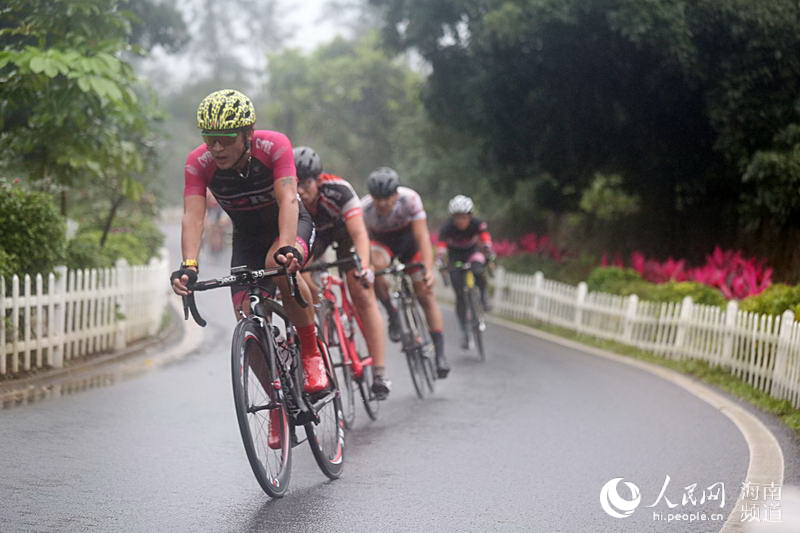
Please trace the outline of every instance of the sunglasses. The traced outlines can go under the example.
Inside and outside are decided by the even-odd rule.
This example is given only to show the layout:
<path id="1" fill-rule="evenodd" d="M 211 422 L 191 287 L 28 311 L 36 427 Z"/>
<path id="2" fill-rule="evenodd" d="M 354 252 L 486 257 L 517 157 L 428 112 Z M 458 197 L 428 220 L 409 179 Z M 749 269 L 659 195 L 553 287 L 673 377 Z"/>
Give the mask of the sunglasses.
<path id="1" fill-rule="evenodd" d="M 226 147 L 233 145 L 236 141 L 238 136 L 238 132 L 222 133 L 208 133 L 204 132 L 202 136 L 204 143 L 210 148 L 219 141 L 221 146 Z"/>

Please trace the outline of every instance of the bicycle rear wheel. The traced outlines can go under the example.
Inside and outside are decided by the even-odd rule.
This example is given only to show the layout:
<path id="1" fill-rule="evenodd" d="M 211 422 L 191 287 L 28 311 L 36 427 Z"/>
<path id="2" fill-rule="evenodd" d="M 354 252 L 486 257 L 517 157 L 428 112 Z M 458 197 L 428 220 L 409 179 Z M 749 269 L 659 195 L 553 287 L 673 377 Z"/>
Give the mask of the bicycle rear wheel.
<path id="1" fill-rule="evenodd" d="M 265 344 L 264 331 L 258 323 L 251 319 L 244 319 L 239 322 L 234 332 L 232 344 L 232 375 L 234 402 L 241 435 L 248 460 L 259 484 L 270 497 L 278 498 L 284 495 L 288 487 L 291 473 L 291 436 L 287 411 L 272 351 Z"/>
<path id="2" fill-rule="evenodd" d="M 429 394 L 430 390 L 426 382 L 426 373 L 424 367 L 424 358 L 422 352 L 423 341 L 417 328 L 413 312 L 406 303 L 401 302 L 401 310 L 400 314 L 401 320 L 403 347 L 415 391 L 419 398 L 423 399 Z"/>
<path id="3" fill-rule="evenodd" d="M 372 364 L 362 364 L 362 374 L 359 378 L 355 379 L 359 389 L 363 404 L 369 418 L 374 421 L 378 419 L 380 403 L 375 396 L 371 389 L 371 385 L 374 377 Z M 351 351 L 356 353 L 353 355 L 363 362 L 369 353 L 367 346 L 366 341 L 356 320 L 350 317 L 350 343 Z"/>
<path id="4" fill-rule="evenodd" d="M 317 463 L 324 474 L 331 479 L 336 479 L 340 477 L 343 465 L 345 446 L 345 426 L 342 408 L 341 395 L 336 393 L 336 379 L 328 350 L 321 342 L 321 352 L 327 369 L 329 378 L 332 382 L 334 388 L 333 397 L 318 410 L 319 423 L 311 422 L 305 424 L 305 428 L 311 449 Z"/>
<path id="5" fill-rule="evenodd" d="M 325 321 L 325 325 L 323 329 L 323 338 L 328 348 L 333 367 L 340 390 L 342 407 L 343 418 L 346 428 L 352 428 L 354 424 L 356 413 L 355 404 L 356 390 L 356 384 L 353 378 L 351 362 L 345 360 L 343 343 L 339 336 L 333 316 L 329 314 Z M 338 312 L 334 307 L 331 312 Z"/>
<path id="6" fill-rule="evenodd" d="M 482 305 L 477 289 L 474 288 L 469 291 L 469 300 L 471 319 L 471 327 L 477 350 L 481 361 L 486 361 L 486 356 L 483 335 L 485 324 L 483 317 Z"/>

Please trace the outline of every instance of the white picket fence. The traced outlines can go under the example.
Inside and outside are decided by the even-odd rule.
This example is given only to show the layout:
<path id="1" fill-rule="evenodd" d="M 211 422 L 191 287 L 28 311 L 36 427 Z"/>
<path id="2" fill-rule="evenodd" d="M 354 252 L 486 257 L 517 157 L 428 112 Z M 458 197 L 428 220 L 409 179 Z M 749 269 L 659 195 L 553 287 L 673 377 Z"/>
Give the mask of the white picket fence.
<path id="1" fill-rule="evenodd" d="M 574 331 L 635 346 L 663 357 L 676 360 L 691 358 L 707 361 L 711 365 L 723 367 L 752 386 L 776 398 L 789 400 L 796 408 L 800 406 L 800 324 L 788 310 L 781 316 L 762 315 L 740 310 L 734 300 L 725 309 L 695 303 L 688 297 L 681 303 L 661 303 L 641 301 L 634 295 L 623 297 L 608 294 L 588 292 L 585 282 L 575 286 L 545 279 L 540 272 L 532 276 L 509 273 L 499 267 L 493 281 L 495 288 L 493 301 L 495 313 L 513 318 L 535 320 L 564 327 Z"/>
<path id="2" fill-rule="evenodd" d="M 16 276 L 9 280 L 0 277 L 0 375 L 13 374 L 33 369 L 63 367 L 65 362 L 78 357 L 124 348 L 128 343 L 158 333 L 168 296 L 168 258 L 166 249 L 162 249 L 158 258 L 154 258 L 146 265 L 129 266 L 123 259 L 113 268 L 70 271 L 65 267 L 58 267 L 46 277 L 25 275 L 22 279 Z"/>

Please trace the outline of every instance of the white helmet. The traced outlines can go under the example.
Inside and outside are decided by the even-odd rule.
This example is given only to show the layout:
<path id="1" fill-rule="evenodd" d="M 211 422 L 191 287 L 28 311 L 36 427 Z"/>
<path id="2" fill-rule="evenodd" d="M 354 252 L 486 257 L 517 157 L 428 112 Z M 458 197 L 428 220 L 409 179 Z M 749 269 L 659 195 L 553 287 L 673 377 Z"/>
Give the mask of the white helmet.
<path id="1" fill-rule="evenodd" d="M 448 208 L 450 214 L 467 214 L 472 212 L 474 205 L 472 199 L 466 196 L 462 195 L 457 195 L 450 200 Z"/>

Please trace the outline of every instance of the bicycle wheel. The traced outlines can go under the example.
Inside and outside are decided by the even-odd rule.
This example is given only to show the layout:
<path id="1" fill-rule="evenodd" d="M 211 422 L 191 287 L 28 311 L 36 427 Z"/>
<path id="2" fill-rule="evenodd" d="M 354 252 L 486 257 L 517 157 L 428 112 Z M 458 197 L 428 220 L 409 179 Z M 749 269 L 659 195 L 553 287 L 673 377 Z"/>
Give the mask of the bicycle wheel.
<path id="1" fill-rule="evenodd" d="M 356 390 L 356 386 L 352 374 L 352 366 L 345 358 L 343 348 L 343 343 L 339 337 L 334 318 L 331 314 L 324 318 L 326 326 L 323 329 L 323 338 L 328 348 L 336 379 L 340 389 L 342 406 L 343 418 L 346 428 L 352 428 L 355 420 L 356 412 L 355 406 Z M 335 309 L 331 312 L 338 312 Z"/>
<path id="2" fill-rule="evenodd" d="M 362 365 L 362 373 L 361 377 L 355 380 L 358 386 L 364 407 L 370 419 L 374 421 L 378 418 L 380 404 L 371 389 L 371 385 L 374 377 L 372 364 Z M 349 324 L 351 353 L 355 352 L 354 357 L 358 357 L 362 361 L 369 354 L 366 342 L 357 321 L 351 318 Z"/>
<path id="3" fill-rule="evenodd" d="M 420 364 L 423 373 L 425 385 L 430 393 L 434 393 L 434 385 L 437 378 L 437 374 L 431 352 L 433 345 L 427 325 L 427 322 L 423 319 L 421 310 L 418 302 L 415 298 L 412 310 L 412 314 L 415 329 L 419 332 L 419 336 L 421 340 L 419 352 Z"/>
<path id="4" fill-rule="evenodd" d="M 473 288 L 469 292 L 470 317 L 472 333 L 479 355 L 480 361 L 486 361 L 486 356 L 483 335 L 485 324 L 483 317 L 482 305 L 480 299 L 477 289 Z"/>
<path id="5" fill-rule="evenodd" d="M 234 402 L 241 435 L 248 460 L 259 484 L 270 497 L 277 498 L 283 496 L 289 485 L 291 469 L 291 436 L 286 406 L 282 390 L 271 385 L 278 379 L 274 356 L 265 343 L 263 330 L 258 323 L 251 319 L 244 319 L 239 322 L 234 332 L 232 344 L 232 375 Z"/>
<path id="6" fill-rule="evenodd" d="M 402 332 L 403 348 L 415 391 L 417 395 L 420 399 L 424 399 L 430 391 L 426 382 L 422 351 L 422 339 L 416 326 L 412 311 L 408 307 L 406 303 L 400 300 L 400 313 Z"/>
<path id="7" fill-rule="evenodd" d="M 380 403 L 377 399 L 371 388 L 371 384 L 373 379 L 373 369 L 371 365 L 364 366 L 362 378 L 358 382 L 359 389 L 365 410 L 370 419 L 374 421 L 378 419 Z"/>
<path id="8" fill-rule="evenodd" d="M 305 424 L 305 428 L 311 449 L 317 463 L 324 474 L 331 479 L 336 479 L 342 474 L 345 446 L 345 426 L 343 416 L 341 398 L 340 394 L 333 394 L 332 398 L 319 409 L 317 413 L 319 419 L 319 423 L 311 422 Z M 329 353 L 323 342 L 319 344 L 328 373 L 329 378 L 336 388 L 336 380 Z"/>

